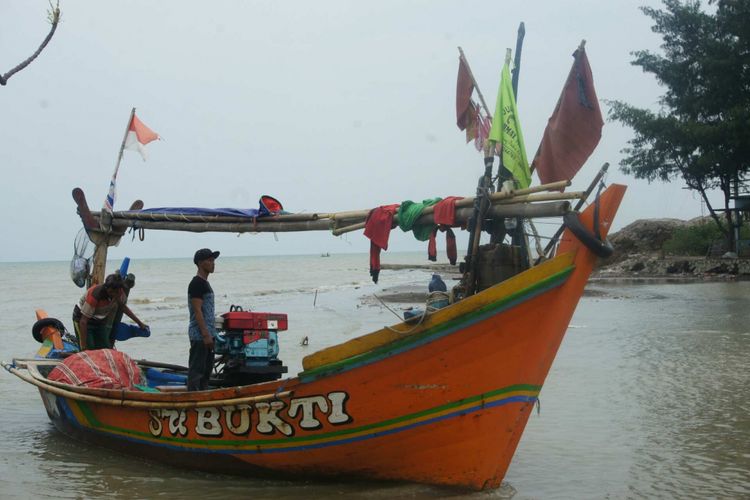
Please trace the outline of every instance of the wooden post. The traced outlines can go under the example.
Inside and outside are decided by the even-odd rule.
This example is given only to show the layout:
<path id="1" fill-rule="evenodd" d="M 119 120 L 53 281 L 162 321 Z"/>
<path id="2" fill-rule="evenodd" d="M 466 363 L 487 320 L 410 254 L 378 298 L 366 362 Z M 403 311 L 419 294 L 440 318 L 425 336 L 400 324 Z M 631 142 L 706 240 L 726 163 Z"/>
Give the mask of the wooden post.
<path id="1" fill-rule="evenodd" d="M 492 114 L 489 109 L 486 103 L 476 80 L 472 72 L 467 59 L 466 58 L 461 47 L 459 45 L 458 49 L 460 54 L 460 58 L 464 65 L 465 65 L 481 103 L 487 115 L 491 118 Z"/>
<path id="2" fill-rule="evenodd" d="M 96 233 L 89 230 L 89 237 L 95 244 L 95 249 L 93 257 L 93 266 L 90 285 L 94 285 L 103 283 L 105 277 L 108 246 L 116 244 L 119 240 L 120 235 L 116 236 L 113 241 L 109 238 L 112 231 L 112 225 L 113 215 L 110 209 L 114 209 L 115 185 L 116 179 L 123 155 L 124 148 L 136 108 L 132 107 L 118 154 L 116 165 L 113 174 L 108 192 L 100 215 L 99 222 L 101 233 Z M 112 195 L 111 205 L 108 205 L 107 200 L 111 191 Z"/>
<path id="3" fill-rule="evenodd" d="M 115 196 L 115 185 L 117 176 L 123 155 L 124 148 L 136 108 L 133 107 L 128 121 L 126 127 L 123 139 L 119 150 L 116 164 L 110 184 L 110 188 L 106 197 L 105 200 L 103 212 L 114 208 Z M 111 191 L 112 197 L 111 207 L 108 207 L 107 199 Z M 102 230 L 106 231 L 108 229 L 104 226 L 102 226 Z M 103 217 L 100 222 L 104 221 Z"/>
<path id="4" fill-rule="evenodd" d="M 476 270 L 478 249 L 481 237 L 483 219 L 490 205 L 489 200 L 489 194 L 487 191 L 492 189 L 492 183 L 491 176 L 494 157 L 489 155 L 484 158 L 485 164 L 485 172 L 484 176 L 480 178 L 475 201 L 473 215 L 469 223 L 469 247 L 467 252 L 466 263 L 467 268 L 464 275 L 464 288 L 467 296 L 472 295 L 475 290 Z"/>
<path id="5" fill-rule="evenodd" d="M 503 182 L 508 179 L 512 179 L 512 174 L 509 178 L 508 176 L 503 174 L 510 174 L 510 172 L 506 170 L 503 163 L 502 154 L 502 148 L 499 155 L 498 176 L 498 182 L 497 191 L 501 191 Z M 504 65 L 509 65 L 511 58 L 511 49 L 507 47 Z M 497 152 L 497 144 L 492 141 L 487 141 L 492 143 L 490 150 L 493 154 Z M 498 119 L 498 117 L 494 117 Z"/>
<path id="6" fill-rule="evenodd" d="M 512 71 L 512 86 L 516 100 L 517 102 L 518 90 L 518 84 L 520 69 L 522 48 L 525 35 L 525 25 L 522 21 L 519 26 L 515 51 L 514 62 L 514 67 Z"/>
<path id="7" fill-rule="evenodd" d="M 107 239 L 105 239 L 96 244 L 93 256 L 93 265 L 91 277 L 91 282 L 89 286 L 100 284 L 104 282 L 108 249 Z"/>

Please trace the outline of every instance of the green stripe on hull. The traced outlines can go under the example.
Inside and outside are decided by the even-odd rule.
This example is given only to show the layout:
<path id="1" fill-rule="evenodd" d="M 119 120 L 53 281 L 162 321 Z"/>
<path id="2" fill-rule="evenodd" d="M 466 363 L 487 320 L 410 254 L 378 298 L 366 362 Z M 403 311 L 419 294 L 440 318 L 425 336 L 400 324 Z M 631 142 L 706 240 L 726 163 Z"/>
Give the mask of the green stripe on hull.
<path id="1" fill-rule="evenodd" d="M 123 434 L 135 438 L 145 439 L 151 441 L 162 441 L 176 444 L 212 447 L 240 447 L 300 444 L 334 439 L 360 433 L 367 433 L 371 434 L 390 426 L 402 426 L 426 417 L 455 409 L 462 406 L 480 403 L 484 401 L 497 399 L 509 393 L 522 391 L 532 393 L 536 398 L 542 386 L 523 384 L 518 384 L 449 403 L 421 411 L 375 423 L 365 425 L 354 428 L 312 435 L 261 440 L 228 440 L 206 439 L 192 439 L 169 436 L 154 437 L 149 433 L 120 428 L 104 424 L 99 421 L 87 403 L 76 401 L 68 401 L 77 405 L 86 418 L 89 427 L 104 432 Z"/>
<path id="2" fill-rule="evenodd" d="M 314 380 L 330 374 L 347 370 L 366 364 L 394 351 L 406 350 L 411 344 L 420 344 L 431 341 L 433 337 L 440 337 L 442 333 L 459 329 L 482 319 L 483 316 L 494 315 L 562 284 L 575 269 L 571 266 L 540 281 L 530 286 L 520 290 L 500 300 L 431 328 L 423 332 L 387 344 L 376 349 L 316 368 L 299 374 L 299 378 L 306 382 Z"/>

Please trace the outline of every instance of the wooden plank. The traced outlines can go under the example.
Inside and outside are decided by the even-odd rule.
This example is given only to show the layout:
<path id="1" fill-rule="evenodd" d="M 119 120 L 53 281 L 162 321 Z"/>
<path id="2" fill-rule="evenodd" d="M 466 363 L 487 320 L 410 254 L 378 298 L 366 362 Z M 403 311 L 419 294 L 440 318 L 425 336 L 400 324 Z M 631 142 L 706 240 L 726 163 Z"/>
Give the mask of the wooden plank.
<path id="1" fill-rule="evenodd" d="M 354 224 L 333 231 L 333 219 L 321 219 L 313 221 L 297 222 L 269 222 L 259 223 L 247 222 L 239 223 L 156 221 L 137 221 L 118 219 L 113 219 L 112 224 L 113 231 L 121 233 L 131 227 L 141 228 L 151 230 L 164 230 L 194 232 L 219 232 L 244 233 L 318 231 L 331 231 L 336 235 L 364 227 L 364 223 Z M 493 205 L 488 212 L 491 216 L 504 217 L 552 217 L 559 216 L 569 209 L 569 202 L 565 201 L 544 203 L 525 203 L 501 205 Z M 456 213 L 456 219 L 458 223 L 465 221 L 472 209 L 458 209 Z M 418 218 L 418 223 L 434 223 L 434 218 L 431 213 Z"/>
<path id="2" fill-rule="evenodd" d="M 77 206 L 79 215 L 86 229 L 99 229 L 99 223 L 94 218 L 88 206 L 84 193 L 81 188 L 76 187 L 72 192 L 72 196 Z"/>

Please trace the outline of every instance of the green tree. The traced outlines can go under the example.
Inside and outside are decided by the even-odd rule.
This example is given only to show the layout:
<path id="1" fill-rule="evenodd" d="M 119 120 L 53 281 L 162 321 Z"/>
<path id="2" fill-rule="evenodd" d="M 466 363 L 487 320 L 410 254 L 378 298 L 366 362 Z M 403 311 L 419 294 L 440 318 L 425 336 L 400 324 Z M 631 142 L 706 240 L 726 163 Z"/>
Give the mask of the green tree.
<path id="1" fill-rule="evenodd" d="M 649 181 L 682 179 L 688 188 L 699 193 L 729 244 L 730 249 L 734 247 L 734 225 L 740 226 L 730 209 L 730 200 L 743 183 L 750 167 L 750 0 L 713 0 L 705 10 L 698 0 L 663 0 L 664 10 L 642 7 L 642 11 L 654 21 L 652 30 L 662 36 L 662 55 L 645 50 L 633 52 L 632 64 L 653 75 L 666 91 L 659 101 L 661 108 L 658 112 L 638 108 L 620 101 L 611 101 L 609 117 L 633 129 L 634 137 L 622 151 L 627 156 L 619 163 L 623 172 Z M 724 196 L 724 209 L 715 209 L 708 200 L 707 191 L 719 188 Z"/>

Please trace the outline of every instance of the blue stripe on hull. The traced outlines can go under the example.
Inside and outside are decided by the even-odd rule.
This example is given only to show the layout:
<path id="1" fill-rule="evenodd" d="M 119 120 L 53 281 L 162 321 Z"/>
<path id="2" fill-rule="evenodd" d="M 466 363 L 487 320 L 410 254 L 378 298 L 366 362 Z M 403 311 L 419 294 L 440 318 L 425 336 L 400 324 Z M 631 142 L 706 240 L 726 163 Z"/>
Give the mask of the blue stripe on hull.
<path id="1" fill-rule="evenodd" d="M 170 449 L 181 452 L 240 455 L 246 454 L 281 453 L 288 452 L 303 451 L 347 444 L 399 433 L 434 423 L 441 422 L 487 409 L 514 403 L 534 403 L 538 397 L 518 395 L 487 403 L 481 403 L 469 408 L 459 410 L 425 420 L 382 431 L 374 432 L 370 434 L 321 443 L 289 447 L 256 449 L 246 449 L 230 448 L 220 449 L 194 448 L 189 446 L 178 446 L 163 442 L 156 442 L 123 435 L 84 426 L 76 419 L 63 397 L 57 399 L 65 409 L 64 415 L 68 423 L 79 429 L 83 429 L 90 432 L 139 444 Z"/>

